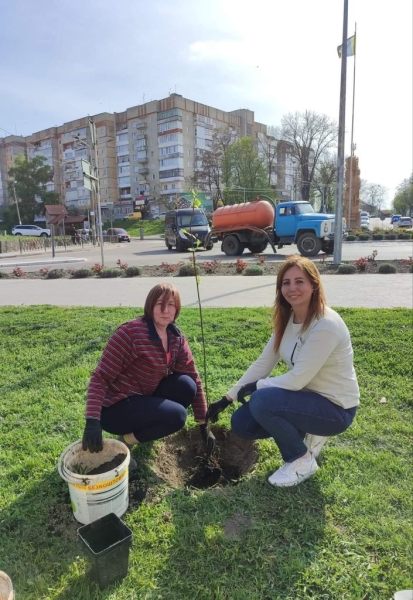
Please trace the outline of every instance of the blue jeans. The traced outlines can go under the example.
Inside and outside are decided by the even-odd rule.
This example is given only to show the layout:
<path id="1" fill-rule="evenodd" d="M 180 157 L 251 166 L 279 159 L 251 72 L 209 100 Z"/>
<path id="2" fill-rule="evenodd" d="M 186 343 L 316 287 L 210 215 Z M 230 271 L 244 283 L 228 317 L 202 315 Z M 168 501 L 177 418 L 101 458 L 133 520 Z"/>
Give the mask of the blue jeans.
<path id="1" fill-rule="evenodd" d="M 196 382 L 186 374 L 173 374 L 162 380 L 152 396 L 133 395 L 124 399 L 109 407 L 102 408 L 101 423 L 103 430 L 109 433 L 123 435 L 131 432 L 139 442 L 147 442 L 163 438 L 182 429 L 185 425 L 187 414 L 186 410 L 194 400 L 197 392 Z"/>
<path id="2" fill-rule="evenodd" d="M 356 411 L 356 407 L 345 409 L 333 403 L 323 396 L 317 393 L 305 390 L 291 391 L 280 388 L 272 387 L 257 390 L 250 396 L 250 401 L 238 408 L 233 414 L 231 423 L 233 431 L 240 437 L 244 439 L 264 439 L 273 437 L 285 462 L 291 462 L 306 454 L 307 448 L 303 441 L 306 433 L 324 436 L 332 436 L 343 432 L 352 424 Z"/>

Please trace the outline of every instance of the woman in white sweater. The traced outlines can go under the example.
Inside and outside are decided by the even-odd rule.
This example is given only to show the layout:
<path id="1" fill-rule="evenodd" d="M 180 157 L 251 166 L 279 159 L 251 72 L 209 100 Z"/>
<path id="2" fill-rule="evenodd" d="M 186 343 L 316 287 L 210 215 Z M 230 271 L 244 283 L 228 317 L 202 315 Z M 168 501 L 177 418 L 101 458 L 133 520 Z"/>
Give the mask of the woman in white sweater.
<path id="1" fill-rule="evenodd" d="M 270 484 L 278 486 L 293 486 L 312 476 L 318 468 L 316 459 L 328 437 L 342 433 L 352 424 L 359 402 L 359 388 L 353 364 L 353 351 L 349 332 L 344 322 L 338 314 L 327 306 L 319 272 L 313 262 L 306 258 L 295 255 L 288 258 L 278 271 L 273 321 L 273 333 L 261 355 L 222 399 L 210 405 L 208 417 L 212 422 L 216 421 L 219 413 L 226 409 L 234 399 L 244 403 L 232 415 L 232 429 L 240 437 L 246 439 L 260 439 L 272 437 L 280 451 L 285 464 L 268 478 Z M 272 378 L 270 374 L 281 358 L 287 364 L 289 372 Z M 250 396 L 249 402 L 245 403 L 245 396 Z"/>

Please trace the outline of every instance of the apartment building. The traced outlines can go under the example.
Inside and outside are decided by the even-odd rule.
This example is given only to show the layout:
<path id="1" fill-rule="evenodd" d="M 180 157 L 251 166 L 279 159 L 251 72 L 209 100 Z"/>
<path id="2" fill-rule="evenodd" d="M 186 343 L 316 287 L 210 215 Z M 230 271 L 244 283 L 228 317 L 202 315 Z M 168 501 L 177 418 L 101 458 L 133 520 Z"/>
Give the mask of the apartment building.
<path id="1" fill-rule="evenodd" d="M 11 135 L 4 138 L 0 138 L 0 207 L 14 202 L 13 195 L 10 195 L 8 191 L 8 186 L 9 178 L 8 173 L 11 168 L 15 166 L 15 161 L 18 155 L 22 154 L 25 155 L 26 149 L 25 137 Z"/>
<path id="2" fill-rule="evenodd" d="M 278 142 L 273 135 L 267 135 L 267 126 L 255 121 L 254 112 L 248 109 L 241 109 L 229 112 L 205 105 L 173 93 L 165 99 L 152 101 L 127 109 L 121 113 L 102 113 L 93 117 L 96 128 L 96 151 L 102 208 L 110 207 L 114 217 L 128 214 L 136 206 L 150 203 L 157 200 L 158 206 L 174 200 L 187 190 L 187 181 L 193 176 L 201 154 L 211 143 L 214 130 L 229 127 L 234 137 L 250 136 L 257 140 L 273 146 L 276 150 Z M 93 194 L 83 186 L 82 159 L 94 164 L 95 156 L 88 116 L 38 132 L 16 141 L 6 137 L 0 145 L 0 165 L 4 163 L 1 153 L 5 151 L 9 161 L 1 172 L 4 181 L 10 161 L 10 147 L 30 158 L 39 155 L 45 156 L 49 165 L 53 167 L 53 177 L 48 185 L 48 189 L 57 191 L 67 210 L 76 209 L 83 212 L 95 208 Z M 271 176 L 271 186 L 278 188 L 292 189 L 288 152 L 280 154 L 285 164 L 281 169 L 278 160 L 275 156 Z M 3 194 L 4 204 L 8 198 Z"/>

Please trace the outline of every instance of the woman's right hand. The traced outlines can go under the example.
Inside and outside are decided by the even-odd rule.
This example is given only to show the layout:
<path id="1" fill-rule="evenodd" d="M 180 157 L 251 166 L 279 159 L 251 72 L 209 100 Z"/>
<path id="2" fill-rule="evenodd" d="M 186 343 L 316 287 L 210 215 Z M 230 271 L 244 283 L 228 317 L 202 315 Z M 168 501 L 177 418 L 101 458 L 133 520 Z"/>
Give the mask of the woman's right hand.
<path id="1" fill-rule="evenodd" d="M 103 450 L 102 432 L 102 428 L 99 419 L 86 419 L 86 423 L 85 427 L 82 441 L 82 445 L 83 451 L 89 450 L 92 453 L 96 452 L 97 453 Z"/>

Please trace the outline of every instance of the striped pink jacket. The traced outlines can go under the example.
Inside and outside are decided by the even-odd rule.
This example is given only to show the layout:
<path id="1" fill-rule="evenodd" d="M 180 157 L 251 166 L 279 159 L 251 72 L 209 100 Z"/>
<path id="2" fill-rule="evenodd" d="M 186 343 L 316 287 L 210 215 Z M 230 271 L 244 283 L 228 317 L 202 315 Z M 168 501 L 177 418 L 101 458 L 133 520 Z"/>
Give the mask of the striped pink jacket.
<path id="1" fill-rule="evenodd" d="M 152 395 L 162 379 L 173 373 L 183 373 L 191 377 L 197 383 L 197 393 L 193 404 L 194 416 L 197 421 L 205 419 L 207 409 L 206 402 L 200 378 L 195 366 L 194 360 L 186 339 L 177 327 L 171 323 L 168 327 L 168 334 L 170 357 L 170 361 L 168 365 L 166 353 L 152 321 L 148 321 L 141 317 L 120 326 L 110 338 L 103 352 L 101 359 L 91 377 L 87 394 L 86 417 L 100 419 L 102 406 L 108 407 L 133 394 Z"/>

